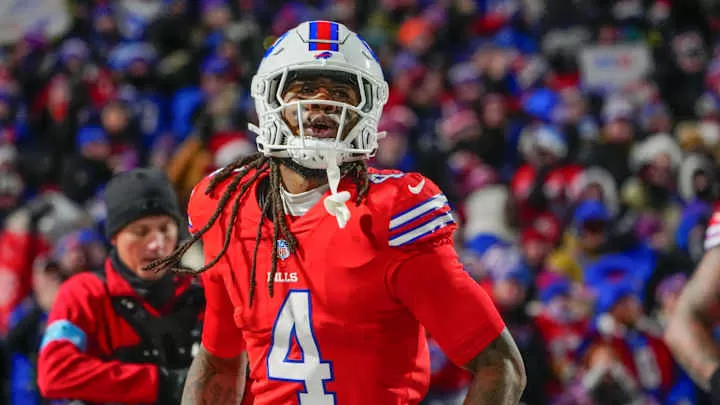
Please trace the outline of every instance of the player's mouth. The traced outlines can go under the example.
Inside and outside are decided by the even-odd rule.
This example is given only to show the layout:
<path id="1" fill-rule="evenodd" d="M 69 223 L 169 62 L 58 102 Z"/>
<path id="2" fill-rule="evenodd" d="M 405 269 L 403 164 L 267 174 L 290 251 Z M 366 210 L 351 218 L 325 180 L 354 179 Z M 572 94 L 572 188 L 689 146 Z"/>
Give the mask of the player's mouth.
<path id="1" fill-rule="evenodd" d="M 305 131 L 305 135 L 317 138 L 335 138 L 337 135 L 338 124 L 334 119 L 326 115 L 319 115 L 308 120 L 304 123 Z"/>

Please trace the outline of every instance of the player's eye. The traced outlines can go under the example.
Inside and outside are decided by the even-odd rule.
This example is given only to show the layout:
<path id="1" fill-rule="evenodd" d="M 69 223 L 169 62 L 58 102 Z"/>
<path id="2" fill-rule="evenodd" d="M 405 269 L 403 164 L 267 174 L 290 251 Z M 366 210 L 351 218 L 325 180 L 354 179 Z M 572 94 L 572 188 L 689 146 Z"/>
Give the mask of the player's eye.
<path id="1" fill-rule="evenodd" d="M 303 85 L 300 87 L 299 94 L 306 95 L 313 95 L 316 90 L 317 89 L 313 86 L 309 85 Z"/>
<path id="2" fill-rule="evenodd" d="M 348 99 L 350 98 L 350 94 L 348 90 L 344 88 L 333 88 L 331 93 L 334 98 L 343 99 Z"/>

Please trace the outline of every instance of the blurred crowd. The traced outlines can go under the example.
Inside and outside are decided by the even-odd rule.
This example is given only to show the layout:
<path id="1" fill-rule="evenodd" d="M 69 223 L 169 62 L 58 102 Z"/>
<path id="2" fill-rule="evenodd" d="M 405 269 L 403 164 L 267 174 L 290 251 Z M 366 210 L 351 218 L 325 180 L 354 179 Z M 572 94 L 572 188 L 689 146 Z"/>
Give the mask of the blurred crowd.
<path id="1" fill-rule="evenodd" d="M 449 197 L 461 226 L 456 243 L 467 270 L 493 297 L 525 358 L 529 384 L 522 401 L 527 404 L 702 404 L 703 396 L 674 361 L 662 338 L 663 327 L 678 294 L 703 253 L 707 226 L 720 192 L 716 159 L 720 154 L 720 17 L 716 3 L 700 0 L 324 0 L 266 1 L 246 0 L 67 0 L 68 28 L 62 35 L 48 36 L 41 25 L 26 30 L 18 40 L 0 46 L 0 320 L 8 396 L 14 404 L 39 404 L 34 367 L 45 318 L 61 282 L 76 273 L 99 268 L 105 258 L 103 188 L 112 174 L 147 165 L 166 169 L 184 203 L 192 187 L 207 173 L 256 150 L 246 123 L 256 121 L 248 84 L 267 47 L 283 32 L 308 19 L 332 19 L 362 34 L 380 58 L 392 90 L 380 127 L 386 132 L 372 166 L 421 172 L 438 183 Z M 433 376 L 427 403 L 448 404 L 460 397 L 470 380 L 466 372 L 451 365 L 438 348 L 431 344 Z"/>

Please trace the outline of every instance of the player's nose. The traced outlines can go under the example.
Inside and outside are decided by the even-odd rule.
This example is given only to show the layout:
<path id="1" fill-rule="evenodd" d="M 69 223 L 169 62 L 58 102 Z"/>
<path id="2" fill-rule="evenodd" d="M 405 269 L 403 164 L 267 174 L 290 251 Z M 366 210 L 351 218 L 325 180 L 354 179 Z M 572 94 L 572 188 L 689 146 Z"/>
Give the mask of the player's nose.
<path id="1" fill-rule="evenodd" d="M 333 101 L 328 90 L 324 88 L 320 88 L 315 94 L 312 98 L 313 101 L 321 101 L 321 102 L 309 104 L 309 109 L 316 111 L 322 111 L 326 113 L 336 113 L 340 107 L 322 102 L 323 101 Z"/>

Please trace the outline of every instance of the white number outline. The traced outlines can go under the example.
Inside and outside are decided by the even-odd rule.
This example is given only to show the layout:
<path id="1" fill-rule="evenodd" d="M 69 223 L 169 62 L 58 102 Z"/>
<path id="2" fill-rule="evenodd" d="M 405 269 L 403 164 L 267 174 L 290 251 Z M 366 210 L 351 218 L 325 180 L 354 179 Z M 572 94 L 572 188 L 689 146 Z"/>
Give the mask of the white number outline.
<path id="1" fill-rule="evenodd" d="M 322 390 L 321 396 L 327 400 L 331 398 L 333 405 L 337 404 L 336 392 L 327 391 L 326 383 L 334 381 L 334 375 L 332 361 L 323 359 L 313 326 L 312 319 L 312 305 L 310 291 L 306 289 L 291 289 L 286 296 L 277 315 L 272 327 L 270 347 L 269 347 L 266 358 L 266 367 L 268 380 L 277 381 L 303 383 L 303 389 L 297 391 L 298 404 L 304 405 L 302 394 L 310 394 L 307 383 L 308 379 L 299 379 L 278 377 L 277 372 L 273 378 L 272 374 L 270 358 L 274 350 L 279 350 L 285 354 L 282 363 L 299 364 L 305 364 L 305 351 L 306 349 L 297 334 L 296 325 L 304 320 L 293 317 L 292 308 L 287 306 L 291 301 L 292 297 L 301 294 L 306 297 L 302 302 L 307 303 L 307 321 L 309 325 L 310 336 L 318 357 L 318 365 L 322 365 L 327 364 L 329 371 L 329 378 L 320 379 Z M 287 343 L 280 342 L 278 345 L 275 341 L 278 334 L 277 325 L 285 311 L 290 311 L 290 315 L 292 320 L 292 325 L 288 334 L 289 337 Z M 297 360 L 288 359 L 292 348 L 293 338 L 294 335 L 300 349 L 301 359 Z M 314 405 L 315 402 L 306 404 L 309 405 Z"/>
<path id="2" fill-rule="evenodd" d="M 368 180 L 373 183 L 375 184 L 379 184 L 384 182 L 390 179 L 397 179 L 401 178 L 405 176 L 405 173 L 378 174 L 377 173 L 373 174 L 369 174 L 368 176 Z"/>

